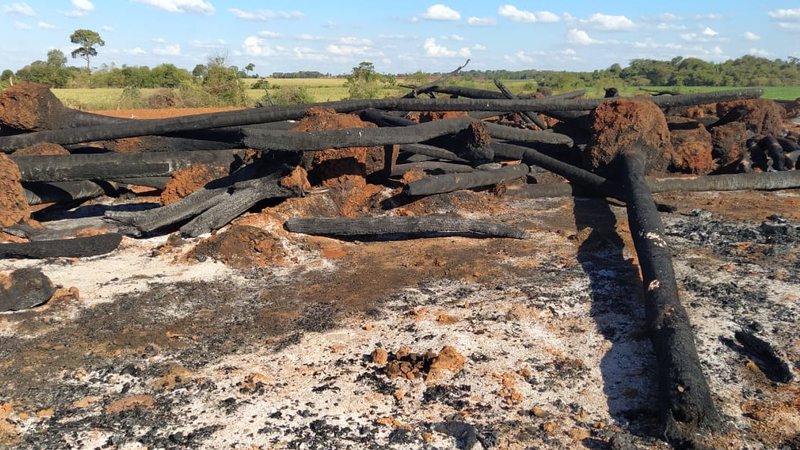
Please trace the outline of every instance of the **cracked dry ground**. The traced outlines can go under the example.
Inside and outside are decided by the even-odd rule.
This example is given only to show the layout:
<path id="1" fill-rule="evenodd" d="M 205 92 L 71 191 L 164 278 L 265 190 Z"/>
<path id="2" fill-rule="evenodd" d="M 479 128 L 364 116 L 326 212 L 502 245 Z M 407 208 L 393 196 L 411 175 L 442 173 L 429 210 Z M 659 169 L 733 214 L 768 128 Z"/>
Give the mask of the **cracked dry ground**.
<path id="1" fill-rule="evenodd" d="M 164 238 L 126 242 L 115 254 L 78 261 L 2 261 L 2 269 L 38 264 L 55 282 L 80 291 L 37 309 L 0 316 L 0 384 L 0 444 L 10 448 L 460 448 L 666 448 L 651 436 L 656 425 L 654 359 L 644 327 L 638 272 L 623 208 L 592 199 L 505 200 L 487 192 L 461 192 L 424 199 L 422 209 L 491 218 L 529 230 L 530 240 L 448 237 L 386 242 L 348 242 L 304 236 L 280 237 L 286 255 L 254 268 L 235 269 L 213 261 L 187 262 L 188 249 Z M 797 379 L 800 345 L 797 316 L 800 309 L 800 192 L 714 193 L 657 196 L 658 201 L 678 207 L 676 212 L 663 215 L 673 249 L 682 298 L 694 324 L 701 361 L 727 425 L 712 441 L 717 448 L 796 448 L 800 443 L 800 390 L 796 382 L 772 385 L 751 361 L 725 345 L 738 328 L 753 329 L 787 355 Z M 435 371 L 423 364 L 411 371 L 390 370 L 391 358 L 407 352 L 423 354 L 429 350 L 451 357 Z M 773 213 L 783 216 L 780 227 L 761 226 Z M 258 226 L 258 216 L 247 223 Z"/>

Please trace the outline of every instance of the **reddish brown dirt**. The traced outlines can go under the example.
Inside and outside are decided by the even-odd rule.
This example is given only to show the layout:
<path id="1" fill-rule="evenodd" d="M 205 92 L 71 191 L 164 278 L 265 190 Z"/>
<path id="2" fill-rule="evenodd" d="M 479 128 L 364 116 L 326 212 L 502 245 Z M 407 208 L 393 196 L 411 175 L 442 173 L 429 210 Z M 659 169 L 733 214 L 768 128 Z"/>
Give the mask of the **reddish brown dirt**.
<path id="1" fill-rule="evenodd" d="M 34 155 L 41 156 L 55 156 L 70 155 L 69 151 L 60 145 L 51 143 L 37 143 L 30 146 L 14 151 L 13 154 L 17 155 L 30 156 Z"/>
<path id="2" fill-rule="evenodd" d="M 11 226 L 21 221 L 30 219 L 30 211 L 29 206 L 25 198 L 23 189 L 20 183 L 20 173 L 17 165 L 6 156 L 0 152 L 0 226 Z"/>
<path id="3" fill-rule="evenodd" d="M 412 353 L 410 348 L 405 346 L 390 354 L 381 348 L 377 348 L 372 355 L 373 362 L 384 366 L 383 371 L 389 378 L 394 379 L 399 377 L 411 380 L 424 378 L 431 381 L 441 378 L 445 372 L 455 373 L 461 370 L 467 359 L 452 346 L 444 346 L 438 354 L 430 350 L 424 353 Z"/>
<path id="4" fill-rule="evenodd" d="M 686 117 L 695 119 L 699 118 L 703 118 L 712 115 L 716 115 L 716 104 L 706 104 L 702 105 L 692 106 L 686 109 Z"/>
<path id="5" fill-rule="evenodd" d="M 275 237 L 262 229 L 251 226 L 234 224 L 225 231 L 212 236 L 200 242 L 189 254 L 189 258 L 201 260 L 209 257 L 222 262 L 232 267 L 243 269 L 257 267 L 265 267 L 271 265 L 283 264 L 286 254 L 282 246 Z"/>
<path id="6" fill-rule="evenodd" d="M 464 111 L 443 111 L 437 112 L 419 111 L 407 113 L 406 118 L 417 123 L 422 123 L 437 120 L 456 118 L 467 117 L 468 113 Z"/>
<path id="7" fill-rule="evenodd" d="M 702 124 L 688 120 L 683 120 L 684 123 L 671 131 L 671 141 L 673 148 L 670 165 L 673 170 L 684 173 L 705 174 L 713 170 L 715 167 L 712 157 L 712 137 Z"/>
<path id="8" fill-rule="evenodd" d="M 149 106 L 152 108 L 179 108 L 184 106 L 182 99 L 173 91 L 169 89 L 160 89 L 150 96 L 147 101 Z"/>
<path id="9" fill-rule="evenodd" d="M 773 101 L 764 99 L 754 99 L 752 100 L 740 100 L 721 103 L 717 104 L 717 116 L 722 117 L 733 108 L 740 105 L 745 106 L 746 112 L 744 116 L 741 120 L 745 123 L 748 129 L 759 135 L 765 135 L 780 136 L 783 129 L 783 118 L 785 114 L 785 109 Z"/>
<path id="10" fill-rule="evenodd" d="M 31 83 L 22 83 L 4 90 L 0 96 L 0 125 L 22 130 L 31 130 L 35 131 L 53 128 L 64 108 L 62 104 L 46 85 Z"/>
<path id="11" fill-rule="evenodd" d="M 284 177 L 280 181 L 280 185 L 286 188 L 294 189 L 300 192 L 307 192 L 311 190 L 311 185 L 307 177 L 308 175 L 306 170 L 299 166 L 294 168 L 291 173 Z"/>
<path id="12" fill-rule="evenodd" d="M 718 159 L 718 164 L 724 166 L 740 160 L 745 153 L 746 149 L 746 127 L 744 123 L 740 122 L 732 122 L 724 125 L 712 128 L 711 134 L 712 136 L 712 144 L 714 151 L 713 156 Z"/>
<path id="13" fill-rule="evenodd" d="M 672 147 L 668 126 L 664 115 L 660 108 L 650 101 L 644 100 L 625 100 L 619 99 L 604 102 L 594 109 L 590 117 L 593 138 L 583 155 L 585 164 L 592 169 L 602 169 L 614 160 L 619 151 L 632 144 L 639 142 L 648 159 L 647 173 L 664 172 L 667 168 Z"/>
<path id="14" fill-rule="evenodd" d="M 313 185 L 332 189 L 330 196 L 341 209 L 342 215 L 355 216 L 366 207 L 367 202 L 371 196 L 379 191 L 380 187 L 367 184 L 365 177 L 383 169 L 384 147 L 355 147 L 342 149 L 331 149 L 305 154 L 303 164 L 308 171 L 309 179 Z M 355 114 L 338 114 L 332 109 L 314 107 L 308 110 L 305 117 L 295 126 L 295 131 L 303 132 L 365 127 L 370 129 L 377 126 L 363 121 Z"/>
<path id="15" fill-rule="evenodd" d="M 202 187 L 206 184 L 211 181 L 228 175 L 228 169 L 223 167 L 203 164 L 198 164 L 177 171 L 173 173 L 171 178 L 164 189 L 160 198 L 163 205 L 174 203 L 194 192 Z"/>
<path id="16" fill-rule="evenodd" d="M 174 108 L 152 109 L 128 109 L 106 110 L 101 110 L 91 111 L 94 113 L 112 117 L 139 119 L 152 119 L 176 117 L 217 112 L 239 110 L 244 108 L 238 107 L 219 107 L 215 108 Z"/>

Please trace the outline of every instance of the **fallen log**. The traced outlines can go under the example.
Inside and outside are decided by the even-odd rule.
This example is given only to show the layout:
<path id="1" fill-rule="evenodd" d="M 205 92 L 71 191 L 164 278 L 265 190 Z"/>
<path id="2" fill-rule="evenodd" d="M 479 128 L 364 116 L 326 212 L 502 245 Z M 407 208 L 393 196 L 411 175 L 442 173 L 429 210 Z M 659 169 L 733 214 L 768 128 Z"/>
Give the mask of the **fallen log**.
<path id="1" fill-rule="evenodd" d="M 524 120 L 528 123 L 533 124 L 539 127 L 540 129 L 545 130 L 548 128 L 547 124 L 541 120 L 536 112 L 521 112 L 520 114 Z M 519 98 L 514 94 L 497 78 L 494 82 L 496 86 L 504 96 L 505 98 L 510 99 L 514 99 Z"/>
<path id="2" fill-rule="evenodd" d="M 83 200 L 97 197 L 105 194 L 107 190 L 98 184 L 91 181 L 86 180 L 82 181 L 54 182 L 47 183 L 41 182 L 24 182 L 22 183 L 26 200 L 29 205 L 36 205 L 46 203 L 66 203 L 79 200 Z"/>
<path id="3" fill-rule="evenodd" d="M 274 198 L 286 198 L 299 195 L 299 193 L 291 189 L 280 186 L 278 182 L 278 177 L 267 177 L 250 181 L 247 186 L 235 188 L 232 192 L 226 192 L 222 200 L 180 228 L 181 234 L 185 236 L 196 237 L 223 227 L 240 215 L 244 213 L 262 200 Z"/>
<path id="4" fill-rule="evenodd" d="M 672 253 L 664 238 L 665 231 L 645 178 L 646 157 L 639 148 L 630 148 L 618 155 L 622 160 L 622 174 L 626 198 L 629 224 L 641 270 L 644 293 L 646 318 L 657 361 L 657 375 L 662 417 L 665 428 L 665 435 L 671 443 L 682 446 L 687 442 L 692 442 L 692 435 L 699 430 L 712 430 L 720 424 L 720 416 L 713 402 L 710 391 L 699 360 L 688 315 L 679 300 L 677 284 L 672 263 Z"/>
<path id="5" fill-rule="evenodd" d="M 425 161 L 403 164 L 397 164 L 393 169 L 391 173 L 391 177 L 399 177 L 412 170 L 416 169 L 420 169 L 427 172 L 458 173 L 464 173 L 473 172 L 475 169 L 469 165 L 449 163 L 436 161 Z"/>
<path id="6" fill-rule="evenodd" d="M 280 121 L 301 118 L 307 109 L 313 106 L 329 107 L 338 112 L 350 112 L 371 108 L 408 111 L 504 111 L 512 112 L 537 111 L 591 110 L 606 99 L 584 100 L 569 100 L 544 98 L 529 100 L 424 99 L 393 99 L 355 100 L 275 107 L 266 107 L 163 119 L 140 120 L 113 126 L 95 126 L 45 131 L 0 137 L 0 149 L 6 152 L 31 145 L 38 142 L 48 142 L 60 144 L 71 144 L 109 139 L 150 135 L 162 135 L 179 132 Z M 650 99 L 660 106 L 682 106 L 759 97 L 764 92 L 757 89 L 718 92 L 657 97 Z"/>
<path id="7" fill-rule="evenodd" d="M 225 166 L 231 166 L 242 158 L 244 151 L 217 150 L 217 151 L 168 152 L 146 153 L 122 153 L 76 154 L 60 156 L 9 156 L 19 167 L 22 181 L 41 181 L 46 182 L 57 181 L 102 180 L 125 178 L 139 178 L 168 176 L 177 170 L 196 164 L 207 164 Z"/>
<path id="8" fill-rule="evenodd" d="M 88 257 L 106 254 L 115 250 L 121 242 L 122 235 L 118 233 L 110 233 L 92 236 L 67 239 L 34 241 L 23 243 L 0 243 L 0 255 L 7 258 L 41 259 L 59 257 Z"/>
<path id="9" fill-rule="evenodd" d="M 405 190 L 408 195 L 415 196 L 429 195 L 491 185 L 525 176 L 530 170 L 527 164 L 517 164 L 493 170 L 478 170 L 468 173 L 457 173 L 433 176 L 429 176 L 417 181 L 412 182 L 405 186 Z"/>
<path id="10" fill-rule="evenodd" d="M 351 128 L 338 130 L 309 132 L 259 130 L 245 130 L 244 144 L 250 148 L 264 150 L 297 151 L 316 151 L 334 148 L 365 147 L 385 145 L 418 143 L 442 136 L 454 134 L 466 129 L 473 121 L 467 118 L 455 118 L 399 127 L 367 128 Z M 481 122 L 493 137 L 517 141 L 557 145 L 572 145 L 572 139 L 565 135 L 549 132 L 519 129 L 490 123 Z"/>
<path id="11" fill-rule="evenodd" d="M 434 158 L 462 162 L 466 162 L 468 161 L 448 150 L 433 146 L 424 144 L 401 144 L 398 150 L 421 155 L 429 156 Z"/>
<path id="12" fill-rule="evenodd" d="M 800 188 L 800 171 L 785 171 L 781 172 L 767 172 L 713 175 L 699 177 L 645 178 L 652 193 L 667 192 L 695 192 L 718 191 L 757 190 L 776 190 Z M 552 183 L 548 184 L 541 184 L 525 185 L 513 190 L 506 191 L 506 195 L 515 198 L 534 198 L 580 196 L 596 197 L 597 196 L 606 196 L 601 192 L 594 191 L 565 183 Z"/>
<path id="13" fill-rule="evenodd" d="M 434 81 L 412 89 L 409 93 L 405 94 L 402 98 L 414 98 L 418 95 L 423 93 L 427 93 L 430 89 L 444 82 L 451 77 L 457 74 L 465 67 L 469 64 L 470 60 L 471 59 L 467 59 L 465 63 L 454 70 L 446 74 L 438 79 Z"/>
<path id="14" fill-rule="evenodd" d="M 346 218 L 291 218 L 285 224 L 285 228 L 290 232 L 316 235 L 354 237 L 386 237 L 390 235 L 413 236 L 436 234 L 458 234 L 482 237 L 503 237 L 519 239 L 527 238 L 527 233 L 523 230 L 500 224 L 484 221 L 445 216 L 385 216 L 383 217 Z"/>
<path id="15" fill-rule="evenodd" d="M 792 381 L 793 377 L 790 367 L 784 359 L 780 357 L 771 344 L 749 332 L 742 330 L 735 331 L 735 339 L 741 344 L 742 348 L 754 361 L 767 378 L 774 382 L 781 383 L 788 383 Z"/>

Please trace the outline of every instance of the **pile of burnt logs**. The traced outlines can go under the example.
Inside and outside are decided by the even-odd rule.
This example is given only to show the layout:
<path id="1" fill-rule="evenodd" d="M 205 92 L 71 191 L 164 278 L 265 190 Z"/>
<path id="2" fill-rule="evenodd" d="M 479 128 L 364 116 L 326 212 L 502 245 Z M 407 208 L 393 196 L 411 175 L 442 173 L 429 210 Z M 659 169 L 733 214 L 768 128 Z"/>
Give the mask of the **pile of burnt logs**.
<path id="1" fill-rule="evenodd" d="M 164 119 L 139 120 L 111 118 L 65 108 L 45 89 L 34 89 L 36 96 L 5 96 L 0 102 L 0 148 L 16 165 L 29 203 L 78 201 L 132 185 L 161 188 L 175 171 L 198 164 L 212 163 L 228 167 L 230 172 L 173 203 L 143 211 L 108 211 L 105 216 L 124 234 L 137 237 L 177 230 L 191 238 L 219 229 L 258 205 L 308 193 L 310 185 L 285 181 L 314 152 L 384 145 L 383 169 L 372 177 L 390 187 L 411 171 L 423 175 L 404 181 L 404 195 L 410 198 L 522 181 L 503 193 L 514 198 L 576 195 L 610 197 L 627 203 L 631 231 L 642 270 L 646 313 L 657 358 L 665 435 L 672 443 L 690 443 L 697 432 L 713 431 L 720 419 L 700 364 L 688 317 L 679 300 L 671 254 L 651 192 L 796 188 L 800 185 L 798 134 L 783 131 L 770 106 L 748 104 L 762 94 L 756 89 L 629 99 L 584 99 L 581 92 L 522 99 L 497 82 L 498 92 L 431 84 L 414 89 L 402 98 L 329 102 L 312 105 L 275 106 Z M 284 225 L 291 232 L 337 236 L 429 235 L 442 233 L 525 239 L 524 231 L 496 223 L 444 216 L 402 217 L 383 214 L 376 217 L 344 218 L 293 218 Z M 292 130 L 294 120 L 301 119 L 311 106 L 329 108 L 338 113 L 354 113 L 373 126 L 305 132 Z M 67 148 L 63 155 L 26 157 L 24 149 L 47 143 Z M 124 138 L 138 138 L 138 153 L 115 153 L 113 146 Z M 544 169 L 564 178 L 567 183 L 531 184 Z M 6 244 L 8 255 L 43 254 L 41 249 L 25 249 L 25 244 Z M 675 139 L 683 132 L 708 136 L 708 144 L 686 145 L 686 138 Z M 14 101 L 23 103 L 29 114 L 15 114 Z M 679 177 L 665 177 L 671 168 L 692 174 Z M 438 120 L 411 120 L 425 114 L 433 116 Z"/>

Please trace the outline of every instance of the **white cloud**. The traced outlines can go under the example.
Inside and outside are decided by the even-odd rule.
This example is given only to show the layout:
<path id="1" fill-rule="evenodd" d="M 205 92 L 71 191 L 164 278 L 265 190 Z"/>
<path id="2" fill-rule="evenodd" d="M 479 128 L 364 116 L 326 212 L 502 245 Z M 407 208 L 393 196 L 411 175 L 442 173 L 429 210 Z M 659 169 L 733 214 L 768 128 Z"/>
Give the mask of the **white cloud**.
<path id="1" fill-rule="evenodd" d="M 441 39 L 446 40 L 459 41 L 463 41 L 466 39 L 462 36 L 457 34 L 449 34 L 451 35 L 447 35 L 441 36 Z"/>
<path id="2" fill-rule="evenodd" d="M 266 43 L 266 40 L 257 36 L 248 36 L 243 42 L 242 47 L 246 55 L 253 56 L 271 56 L 276 54 L 275 49 Z"/>
<path id="3" fill-rule="evenodd" d="M 771 18 L 781 20 L 783 21 L 800 20 L 800 8 L 793 8 L 791 9 L 780 9 L 768 12 L 768 16 Z"/>
<path id="4" fill-rule="evenodd" d="M 158 38 L 152 38 L 151 41 L 155 43 L 166 43 L 166 39 L 165 39 L 161 37 L 156 37 Z"/>
<path id="5" fill-rule="evenodd" d="M 152 50 L 153 54 L 163 56 L 177 56 L 181 55 L 181 46 L 178 44 L 174 44 L 172 45 L 166 45 L 161 47 L 157 47 Z"/>
<path id="6" fill-rule="evenodd" d="M 702 35 L 706 36 L 711 37 L 717 36 L 719 33 L 709 27 L 707 27 L 702 31 Z"/>
<path id="7" fill-rule="evenodd" d="M 800 23 L 784 22 L 780 22 L 776 25 L 780 28 L 793 31 L 800 30 Z"/>
<path id="8" fill-rule="evenodd" d="M 662 31 L 682 31 L 686 30 L 686 26 L 680 24 L 668 22 L 660 22 L 655 25 L 655 29 Z"/>
<path id="9" fill-rule="evenodd" d="M 276 38 L 280 36 L 280 33 L 275 32 L 267 30 L 262 30 L 257 33 L 259 37 L 272 38 Z"/>
<path id="10" fill-rule="evenodd" d="M 4 13 L 12 15 L 18 15 L 27 16 L 31 17 L 36 15 L 36 14 L 32 7 L 26 3 L 14 3 L 6 5 L 2 5 L 2 9 Z"/>
<path id="11" fill-rule="evenodd" d="M 481 44 L 476 44 L 472 46 L 471 49 L 477 51 L 482 51 L 487 50 L 487 47 Z"/>
<path id="12" fill-rule="evenodd" d="M 567 42 L 574 44 L 583 45 L 589 45 L 602 43 L 601 42 L 590 37 L 586 31 L 574 28 L 568 30 L 566 37 Z"/>
<path id="13" fill-rule="evenodd" d="M 753 32 L 748 31 L 743 34 L 744 39 L 750 41 L 757 41 L 761 39 L 761 37 Z"/>
<path id="14" fill-rule="evenodd" d="M 192 47 L 204 49 L 219 49 L 224 48 L 226 44 L 227 44 L 225 40 L 221 39 L 214 40 L 208 41 L 194 39 L 189 43 Z"/>
<path id="15" fill-rule="evenodd" d="M 465 47 L 458 50 L 452 50 L 437 43 L 435 38 L 427 38 L 424 43 L 423 46 L 426 56 L 433 57 L 445 57 L 449 58 L 456 57 L 470 57 L 471 55 L 469 48 Z"/>
<path id="16" fill-rule="evenodd" d="M 747 53 L 754 56 L 766 57 L 770 56 L 770 52 L 767 51 L 763 49 L 752 48 L 750 49 L 749 49 Z"/>
<path id="17" fill-rule="evenodd" d="M 718 46 L 716 46 L 712 48 L 711 53 L 718 56 L 724 55 L 724 51 Z"/>
<path id="18" fill-rule="evenodd" d="M 345 36 L 338 39 L 338 43 L 345 45 L 352 45 L 369 46 L 373 45 L 372 40 L 365 38 L 361 38 L 349 36 Z"/>
<path id="19" fill-rule="evenodd" d="M 401 34 L 382 34 L 378 36 L 380 39 L 395 40 L 411 40 L 416 39 L 416 36 L 413 36 Z"/>
<path id="20" fill-rule="evenodd" d="M 57 26 L 48 23 L 46 22 L 40 21 L 37 23 L 37 27 L 41 29 L 55 29 L 56 27 Z"/>
<path id="21" fill-rule="evenodd" d="M 114 30 L 114 28 L 108 25 L 105 25 L 101 27 L 102 30 L 108 32 L 113 32 Z"/>
<path id="22" fill-rule="evenodd" d="M 198 13 L 208 15 L 212 14 L 215 10 L 214 6 L 209 2 L 202 0 L 132 0 L 141 3 L 146 4 L 165 11 L 175 13 Z"/>
<path id="23" fill-rule="evenodd" d="M 31 28 L 31 26 L 23 22 L 19 21 L 14 21 L 13 24 L 16 29 L 23 30 L 30 30 Z"/>
<path id="24" fill-rule="evenodd" d="M 78 10 L 87 12 L 95 9 L 95 7 L 90 0 L 72 0 L 71 2 L 74 7 Z"/>
<path id="25" fill-rule="evenodd" d="M 325 49 L 328 53 L 339 56 L 344 56 L 365 55 L 371 49 L 367 46 L 344 45 L 334 44 L 330 44 L 325 47 Z"/>
<path id="26" fill-rule="evenodd" d="M 589 19 L 585 21 L 588 25 L 598 30 L 611 31 L 629 30 L 630 29 L 635 28 L 636 24 L 625 16 L 608 15 L 600 13 L 594 13 Z"/>
<path id="27" fill-rule="evenodd" d="M 236 17 L 243 20 L 260 21 L 266 21 L 280 19 L 295 20 L 304 18 L 305 14 L 300 11 L 295 10 L 291 11 L 278 11 L 261 9 L 257 10 L 248 11 L 235 8 L 230 8 L 229 11 Z"/>
<path id="28" fill-rule="evenodd" d="M 498 14 L 514 22 L 535 23 L 550 23 L 557 22 L 561 19 L 556 14 L 546 11 L 535 12 L 518 9 L 515 5 L 505 4 L 498 7 Z"/>
<path id="29" fill-rule="evenodd" d="M 678 16 L 672 13 L 663 13 L 658 16 L 659 20 L 667 22 L 672 21 L 678 20 L 679 18 Z"/>
<path id="30" fill-rule="evenodd" d="M 428 7 L 425 12 L 419 15 L 418 17 L 423 19 L 439 21 L 455 21 L 460 20 L 461 16 L 459 12 L 443 4 L 435 4 Z"/>
<path id="31" fill-rule="evenodd" d="M 722 15 L 718 13 L 708 13 L 706 14 L 698 14 L 694 16 L 694 19 L 699 20 L 717 20 L 722 18 Z"/>
<path id="32" fill-rule="evenodd" d="M 496 19 L 489 17 L 468 17 L 467 23 L 471 26 L 493 26 L 497 24 Z"/>
<path id="33" fill-rule="evenodd" d="M 136 48 L 122 50 L 124 51 L 122 52 L 132 55 L 136 56 L 139 55 L 144 55 L 148 53 L 145 50 L 140 47 L 134 47 Z"/>

